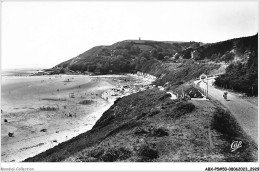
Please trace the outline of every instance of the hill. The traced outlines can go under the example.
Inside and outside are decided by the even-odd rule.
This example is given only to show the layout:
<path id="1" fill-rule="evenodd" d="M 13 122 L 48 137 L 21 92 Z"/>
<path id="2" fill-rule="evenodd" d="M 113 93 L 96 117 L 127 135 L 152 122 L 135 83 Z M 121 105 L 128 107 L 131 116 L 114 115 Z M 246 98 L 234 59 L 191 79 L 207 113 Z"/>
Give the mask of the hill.
<path id="1" fill-rule="evenodd" d="M 28 158 L 25 162 L 59 161 L 80 162 L 94 162 L 103 161 L 107 162 L 118 161 L 128 161 L 181 162 L 202 162 L 228 161 L 238 162 L 257 161 L 257 144 L 245 133 L 231 113 L 215 100 L 204 101 L 186 100 L 170 100 L 170 95 L 155 88 L 129 95 L 117 100 L 111 108 L 106 111 L 91 130 L 56 146 L 34 157 Z M 223 67 L 223 61 L 228 66 L 225 74 L 216 79 L 216 85 L 225 86 L 224 82 L 233 82 L 231 78 L 237 77 L 238 81 L 245 77 L 254 83 L 257 76 L 256 69 L 257 63 L 257 46 L 258 34 L 251 37 L 239 38 L 211 44 L 205 44 L 193 42 L 165 42 L 130 40 L 119 42 L 109 46 L 97 46 L 72 59 L 55 66 L 52 70 L 67 73 L 75 71 L 82 72 L 92 72 L 97 74 L 116 73 L 122 73 L 140 71 L 157 76 L 156 85 L 163 85 L 175 93 L 187 86 L 190 90 L 189 82 L 198 77 L 203 73 L 209 74 Z M 243 141 L 243 146 L 234 153 L 230 152 L 230 145 L 235 140 Z"/>
<path id="2" fill-rule="evenodd" d="M 201 46 L 193 48 L 188 48 L 183 51 L 179 53 L 183 58 L 188 59 L 192 58 L 196 60 L 203 60 L 205 59 L 217 62 L 225 61 L 223 62 L 238 61 L 242 61 L 246 60 L 246 56 L 251 52 L 256 52 L 258 48 L 258 32 L 257 34 L 252 36 L 246 37 L 237 38 L 219 42 L 215 43 L 205 44 Z"/>
<path id="3" fill-rule="evenodd" d="M 140 61 L 153 59 L 161 61 L 165 60 L 182 59 L 207 60 L 213 61 L 217 63 L 222 62 L 229 63 L 235 61 L 245 62 L 247 60 L 249 53 L 257 53 L 258 43 L 257 45 L 258 38 L 258 34 L 254 35 L 254 36 L 238 38 L 215 43 L 206 44 L 198 42 L 184 42 L 162 41 L 138 40 L 127 40 L 115 43 L 109 46 L 97 46 L 67 61 L 61 63 L 54 67 L 58 72 L 65 73 L 69 71 L 67 70 L 82 72 L 94 72 L 103 74 L 112 73 L 123 73 L 135 71 L 137 70 L 137 66 L 140 65 Z"/>
<path id="4" fill-rule="evenodd" d="M 207 44 L 194 48 L 189 48 L 179 53 L 179 57 L 186 59 L 193 59 L 196 61 L 212 61 L 216 63 L 223 62 L 229 65 L 228 66 L 225 73 L 216 79 L 215 86 L 221 87 L 227 89 L 231 89 L 238 92 L 245 93 L 250 96 L 258 96 L 258 33 L 257 35 L 252 36 L 233 39 L 211 44 Z"/>
<path id="5" fill-rule="evenodd" d="M 54 67 L 53 69 L 60 73 L 67 73 L 70 69 L 71 71 L 86 72 L 91 72 L 104 74 L 111 73 L 122 73 L 133 72 L 137 70 L 138 66 L 143 59 L 149 60 L 152 59 L 161 60 L 165 57 L 171 57 L 175 54 L 189 47 L 197 47 L 202 43 L 192 42 L 161 42 L 157 41 L 135 40 L 126 40 L 124 41 L 118 42 L 110 46 L 100 46 L 94 47 L 87 51 L 81 54 L 76 57 L 69 60 L 61 63 Z"/>
<path id="6" fill-rule="evenodd" d="M 252 36 L 232 39 L 215 43 L 187 42 L 162 41 L 140 40 L 127 40 L 115 43 L 109 46 L 96 46 L 72 59 L 61 63 L 51 69 L 53 73 L 91 73 L 98 74 L 121 73 L 128 73 L 140 71 L 154 75 L 160 78 L 156 83 L 162 85 L 169 81 L 172 86 L 183 83 L 191 79 L 196 78 L 203 73 L 209 74 L 213 70 L 218 70 L 224 62 L 228 67 L 226 73 L 218 78 L 215 84 L 216 86 L 241 92 L 251 95 L 257 95 L 258 93 L 257 75 L 258 65 L 257 59 L 258 49 L 258 34 Z M 174 78 L 170 80 L 170 82 L 168 78 Z"/>
<path id="7" fill-rule="evenodd" d="M 243 131 L 232 115 L 217 102 L 213 100 L 209 101 L 188 101 L 170 100 L 170 95 L 157 89 L 153 89 L 133 94 L 117 100 L 111 108 L 104 113 L 91 130 L 56 146 L 34 157 L 26 159 L 25 162 L 43 162 L 47 161 L 56 162 L 64 161 L 71 162 L 97 162 L 101 161 L 106 162 L 122 161 L 129 162 L 152 162 L 217 162 L 230 161 L 234 162 L 257 161 L 257 145 Z M 244 145 L 233 154 L 230 150 L 230 145 L 233 140 L 242 140 Z"/>

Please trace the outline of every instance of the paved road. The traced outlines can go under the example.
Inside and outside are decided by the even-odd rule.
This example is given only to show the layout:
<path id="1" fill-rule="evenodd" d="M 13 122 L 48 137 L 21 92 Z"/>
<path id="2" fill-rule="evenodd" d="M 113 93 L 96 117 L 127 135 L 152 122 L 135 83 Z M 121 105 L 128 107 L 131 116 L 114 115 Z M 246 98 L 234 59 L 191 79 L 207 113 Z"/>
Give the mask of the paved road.
<path id="1" fill-rule="evenodd" d="M 236 118 L 237 120 L 248 135 L 252 137 L 254 141 L 258 144 L 258 107 L 249 102 L 239 98 L 238 96 L 232 93 L 228 93 L 228 97 L 227 95 L 229 101 L 224 100 L 223 95 L 224 91 L 222 90 L 217 89 L 210 84 L 209 85 L 209 95 L 215 98 L 219 101 L 226 107 L 227 107 Z M 200 85 L 203 89 L 206 86 L 202 83 Z M 211 83 L 213 82 L 208 82 Z"/>

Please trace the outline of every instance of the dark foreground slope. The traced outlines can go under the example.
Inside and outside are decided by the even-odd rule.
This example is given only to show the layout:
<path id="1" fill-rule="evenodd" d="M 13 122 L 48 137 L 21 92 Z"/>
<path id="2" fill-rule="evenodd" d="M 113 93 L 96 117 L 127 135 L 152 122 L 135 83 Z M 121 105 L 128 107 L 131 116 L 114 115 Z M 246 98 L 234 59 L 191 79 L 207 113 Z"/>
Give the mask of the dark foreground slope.
<path id="1" fill-rule="evenodd" d="M 106 111 L 91 130 L 61 144 L 34 157 L 26 159 L 25 162 L 65 161 L 74 162 L 90 162 L 103 161 L 107 162 L 118 161 L 136 162 L 137 161 L 150 161 L 193 162 L 238 161 L 257 161 L 257 146 L 242 130 L 237 123 L 233 116 L 216 102 L 212 100 L 208 101 L 186 101 L 170 100 L 170 95 L 157 89 L 153 89 L 142 92 L 136 93 L 118 100 L 114 104 L 110 109 Z M 242 147 L 232 153 L 230 147 L 232 142 L 237 140 L 242 141 Z"/>

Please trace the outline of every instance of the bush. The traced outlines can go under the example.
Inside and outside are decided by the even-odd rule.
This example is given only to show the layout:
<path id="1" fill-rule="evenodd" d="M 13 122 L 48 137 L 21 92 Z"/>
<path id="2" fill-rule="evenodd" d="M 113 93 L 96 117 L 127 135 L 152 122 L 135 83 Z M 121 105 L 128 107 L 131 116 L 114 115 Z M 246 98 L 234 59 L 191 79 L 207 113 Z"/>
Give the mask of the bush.
<path id="1" fill-rule="evenodd" d="M 149 145 L 145 144 L 146 145 L 142 145 L 138 151 L 138 155 L 142 158 L 140 160 L 145 162 L 148 161 L 155 160 L 153 159 L 159 158 L 159 154 L 158 151 L 150 147 Z"/>
<path id="2" fill-rule="evenodd" d="M 139 127 L 135 129 L 134 134 L 137 135 L 145 135 L 149 133 L 149 132 L 142 128 Z"/>
<path id="3" fill-rule="evenodd" d="M 257 144 L 244 132 L 242 128 L 236 120 L 235 117 L 229 112 L 219 107 L 215 109 L 214 115 L 211 124 L 211 128 L 215 129 L 216 130 L 222 134 L 221 137 L 223 137 L 228 142 L 226 144 L 218 145 L 218 146 L 221 150 L 221 151 L 225 156 L 224 161 L 227 162 L 248 162 L 257 161 Z M 242 141 L 243 146 L 234 152 L 230 152 L 230 144 L 234 141 L 238 141 L 236 140 Z M 256 153 L 256 156 L 253 155 Z"/>
<path id="4" fill-rule="evenodd" d="M 159 98 L 159 100 L 163 100 L 169 97 L 171 97 L 171 94 L 167 93 L 165 94 Z"/>
<path id="5" fill-rule="evenodd" d="M 215 111 L 212 123 L 212 128 L 213 128 L 220 132 L 224 135 L 228 136 L 231 140 L 231 137 L 236 137 L 240 134 L 242 130 L 239 125 L 236 121 L 234 117 L 231 116 L 230 112 L 218 107 Z"/>
<path id="6" fill-rule="evenodd" d="M 181 102 L 177 103 L 175 108 L 172 110 L 172 114 L 169 116 L 177 118 L 181 117 L 181 116 L 191 112 L 195 109 L 195 107 L 192 103 L 186 102 Z"/>
<path id="7" fill-rule="evenodd" d="M 95 149 L 90 152 L 90 156 L 95 158 L 99 158 L 103 155 L 104 151 L 103 149 Z"/>
<path id="8" fill-rule="evenodd" d="M 158 137 L 160 137 L 169 136 L 169 134 L 167 130 L 168 129 L 162 128 L 157 128 L 159 129 L 154 129 L 151 134 L 151 136 Z"/>
<path id="9" fill-rule="evenodd" d="M 258 95 L 258 58 L 255 52 L 252 52 L 249 56 L 249 58 L 246 63 L 240 63 L 242 62 L 235 63 L 231 63 L 226 69 L 226 70 L 225 74 L 218 77 L 216 79 L 214 84 L 219 87 L 225 88 L 228 89 L 232 89 L 236 91 L 245 93 L 250 96 L 254 96 Z"/>
<path id="10" fill-rule="evenodd" d="M 161 112 L 160 111 L 159 109 L 152 108 L 154 109 L 151 109 L 148 116 L 150 117 L 155 115 Z"/>
<path id="11" fill-rule="evenodd" d="M 115 148 L 111 148 L 106 151 L 105 154 L 102 155 L 100 159 L 105 162 L 113 162 L 119 160 L 124 160 L 130 157 L 131 156 L 131 152 L 127 149 L 123 147 L 118 148 L 120 149 Z"/>
<path id="12" fill-rule="evenodd" d="M 164 59 L 164 55 L 161 53 L 159 53 L 157 59 L 159 60 L 163 60 Z"/>

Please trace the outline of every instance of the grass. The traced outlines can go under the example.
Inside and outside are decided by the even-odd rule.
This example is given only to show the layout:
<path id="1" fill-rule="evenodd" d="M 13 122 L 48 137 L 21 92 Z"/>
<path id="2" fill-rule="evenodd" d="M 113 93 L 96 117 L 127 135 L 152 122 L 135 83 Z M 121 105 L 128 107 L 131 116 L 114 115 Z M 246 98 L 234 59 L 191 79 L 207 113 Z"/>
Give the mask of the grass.
<path id="1" fill-rule="evenodd" d="M 61 144 L 34 157 L 24 160 L 28 162 L 35 161 L 68 161 L 95 162 L 102 161 L 109 162 L 120 161 L 135 162 L 139 161 L 172 162 L 226 162 L 233 161 L 238 162 L 257 161 L 257 145 L 246 135 L 230 112 L 225 110 L 221 105 L 213 100 L 205 101 L 189 101 L 169 100 L 170 95 L 156 89 L 152 89 L 127 96 L 116 100 L 113 106 L 104 113 L 91 130 Z M 145 61 L 135 63 L 134 57 L 123 57 L 123 63 L 126 60 L 135 70 L 151 74 L 158 78 L 154 84 L 163 86 L 165 83 L 169 83 L 168 90 L 172 90 L 180 94 L 183 88 L 185 93 L 192 92 L 191 97 L 201 97 L 199 90 L 186 83 L 193 80 L 198 77 L 203 73 L 210 74 L 211 71 L 219 69 L 220 65 L 218 64 L 197 63 L 192 60 L 184 60 L 180 63 L 162 63 L 156 59 L 144 60 Z M 110 59 L 110 55 L 97 57 L 103 48 L 115 49 L 120 46 L 124 47 L 128 42 L 120 42 L 108 47 L 103 46 L 95 47 L 80 55 L 80 59 L 77 63 L 70 66 L 76 69 L 82 69 L 82 63 L 86 67 L 92 67 L 94 61 L 101 62 Z M 230 144 L 236 140 L 242 140 L 243 147 L 234 152 L 230 152 Z M 152 47 L 162 46 L 165 48 L 166 44 L 160 45 L 156 42 L 148 43 L 145 41 L 137 41 L 139 46 Z M 115 69 L 123 72 L 126 68 L 118 69 L 123 66 L 114 65 Z M 65 67 L 69 67 L 70 60 L 59 65 Z M 213 148 L 210 144 L 212 138 L 213 144 Z"/>
<path id="2" fill-rule="evenodd" d="M 177 104 L 176 102 L 176 107 L 173 112 L 174 112 L 174 116 L 178 118 L 179 117 L 185 114 L 192 112 L 195 108 L 195 107 L 192 103 L 186 102 L 178 102 Z"/>
<path id="3" fill-rule="evenodd" d="M 138 154 L 140 158 L 139 161 L 144 162 L 149 162 L 155 159 L 159 158 L 159 154 L 157 150 L 152 147 L 148 144 L 144 144 L 143 146 L 142 144 L 138 150 Z"/>
<path id="4" fill-rule="evenodd" d="M 91 150 L 78 158 L 77 159 L 76 161 L 85 162 L 95 162 L 99 161 L 108 162 L 112 162 L 124 160 L 130 157 L 132 152 L 123 147 L 118 148 L 114 147 L 113 147 L 106 150 L 102 149 L 97 149 Z"/>
<path id="5" fill-rule="evenodd" d="M 212 128 L 213 128 L 222 133 L 223 133 L 223 135 L 233 138 L 238 136 L 242 134 L 243 132 L 241 128 L 236 121 L 234 117 L 232 117 L 230 112 L 226 110 L 219 107 L 218 107 L 214 113 L 214 116 L 212 124 Z"/>
<path id="6" fill-rule="evenodd" d="M 232 116 L 219 105 L 212 101 L 187 101 L 171 100 L 166 93 L 157 89 L 152 89 L 127 96 L 118 100 L 110 109 L 106 111 L 91 130 L 63 143 L 32 158 L 27 159 L 26 162 L 37 161 L 55 161 L 78 162 L 116 162 L 120 161 L 127 162 L 214 162 L 218 161 L 222 162 L 231 161 L 256 161 L 255 153 L 257 153 L 257 148 L 246 136 Z M 234 153 L 231 153 L 230 148 L 232 141 L 238 139 L 243 141 L 243 147 L 239 149 Z M 210 147 L 209 134 L 209 129 L 211 130 L 214 147 Z"/>
<path id="7" fill-rule="evenodd" d="M 201 74 L 206 73 L 204 74 L 209 74 L 211 70 L 217 69 L 221 66 L 218 64 L 201 64 L 193 63 L 191 64 L 187 62 L 186 64 L 179 65 L 178 67 L 172 68 L 169 65 L 168 68 L 164 65 L 164 69 L 161 69 L 165 75 L 162 77 L 159 76 L 159 80 L 158 78 L 155 83 L 157 85 L 164 85 L 167 81 L 171 85 L 170 89 L 174 89 L 176 88 L 180 85 L 189 81 L 195 79 L 201 75 Z M 193 60 L 188 60 L 191 61 Z M 174 65 L 176 64 L 171 64 Z"/>
<path id="8" fill-rule="evenodd" d="M 221 148 L 222 152 L 225 156 L 225 161 L 230 162 L 249 162 L 256 161 L 257 157 L 257 151 L 258 147 L 256 143 L 245 133 L 238 123 L 230 112 L 222 108 L 218 107 L 215 111 L 214 113 L 214 117 L 212 121 L 212 125 L 211 127 L 221 133 L 221 138 L 227 142 L 227 143 L 222 145 Z M 231 150 L 230 146 L 233 141 L 242 141 L 242 147 L 236 150 L 235 152 L 231 152 Z"/>

